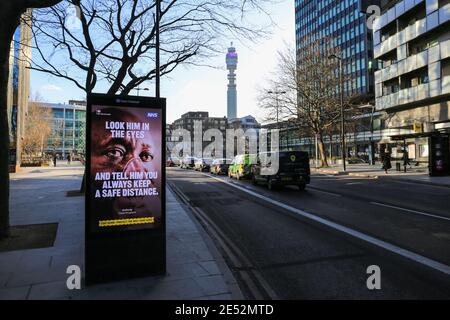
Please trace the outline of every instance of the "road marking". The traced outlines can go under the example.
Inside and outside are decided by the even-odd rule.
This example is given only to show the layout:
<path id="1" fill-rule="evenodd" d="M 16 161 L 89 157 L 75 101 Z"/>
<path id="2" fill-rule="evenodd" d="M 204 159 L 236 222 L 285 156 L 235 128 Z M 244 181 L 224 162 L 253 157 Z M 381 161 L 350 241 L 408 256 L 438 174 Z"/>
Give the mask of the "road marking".
<path id="1" fill-rule="evenodd" d="M 240 190 L 260 199 L 303 217 L 319 223 L 366 242 L 411 260 L 448 275 L 450 275 L 450 266 L 444 264 L 413 252 L 360 232 L 344 226 L 293 207 L 272 199 L 260 194 L 221 179 L 204 174 L 205 175 L 211 178 L 224 183 L 232 187 Z"/>
<path id="2" fill-rule="evenodd" d="M 435 218 L 445 220 L 450 221 L 450 218 L 442 216 L 432 214 L 419 211 L 405 208 L 395 206 L 381 203 L 375 202 L 370 202 L 371 204 L 379 206 L 386 207 L 399 210 L 421 215 Z"/>
<path id="3" fill-rule="evenodd" d="M 414 185 L 417 186 L 418 184 L 418 182 L 423 182 L 419 180 L 417 181 L 401 181 L 398 179 L 390 179 L 389 183 L 390 182 L 392 182 L 402 184 Z M 448 190 L 449 186 L 447 185 L 440 185 L 424 183 L 420 186 L 440 188 L 444 188 Z"/>
<path id="4" fill-rule="evenodd" d="M 333 196 L 338 197 L 342 197 L 342 195 L 340 194 L 330 192 L 317 189 L 314 187 L 310 186 L 309 189 L 314 191 L 317 192 L 322 193 Z"/>
<path id="5" fill-rule="evenodd" d="M 363 183 L 360 182 L 356 182 L 352 183 L 346 183 L 346 185 L 359 185 Z"/>

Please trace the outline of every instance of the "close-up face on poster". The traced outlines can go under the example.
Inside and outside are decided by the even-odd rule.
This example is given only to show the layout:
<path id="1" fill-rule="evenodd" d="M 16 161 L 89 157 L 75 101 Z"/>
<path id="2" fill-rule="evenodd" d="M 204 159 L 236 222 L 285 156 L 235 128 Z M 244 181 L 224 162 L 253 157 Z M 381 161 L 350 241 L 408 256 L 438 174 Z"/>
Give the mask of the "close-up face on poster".
<path id="1" fill-rule="evenodd" d="M 162 117 L 160 109 L 144 108 L 136 108 L 125 106 L 107 106 L 93 105 L 91 111 L 91 138 L 90 182 L 90 228 L 93 232 L 107 230 L 130 230 L 153 229 L 161 227 L 161 205 L 162 167 Z"/>

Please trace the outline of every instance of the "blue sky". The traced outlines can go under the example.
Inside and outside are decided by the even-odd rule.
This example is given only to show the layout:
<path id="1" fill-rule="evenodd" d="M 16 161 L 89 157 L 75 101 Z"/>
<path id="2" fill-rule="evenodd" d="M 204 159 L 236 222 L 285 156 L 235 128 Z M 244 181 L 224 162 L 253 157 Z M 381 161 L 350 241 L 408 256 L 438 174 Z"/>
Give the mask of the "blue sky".
<path id="1" fill-rule="evenodd" d="M 241 43 L 235 39 L 230 38 L 228 42 L 233 41 L 239 55 L 237 75 L 238 105 L 238 116 L 252 115 L 258 118 L 262 114 L 257 105 L 257 87 L 262 86 L 264 82 L 270 75 L 277 63 L 277 51 L 288 45 L 294 46 L 295 36 L 295 21 L 294 0 L 283 0 L 269 8 L 273 20 L 277 25 L 269 38 L 260 40 L 257 44 Z M 220 68 L 216 69 L 205 67 L 181 66 L 171 74 L 163 78 L 161 84 L 161 95 L 167 99 L 167 121 L 171 122 L 178 118 L 184 113 L 190 111 L 208 111 L 211 116 L 226 116 L 227 72 L 225 66 L 225 60 L 226 50 L 223 55 L 212 58 L 206 63 Z M 39 92 L 45 101 L 55 103 L 65 103 L 71 99 L 85 99 L 84 93 L 69 82 L 34 71 L 31 74 L 31 89 L 33 93 Z M 141 95 L 154 95 L 154 86 L 151 82 L 148 87 L 150 91 L 141 91 Z M 134 90 L 132 94 L 137 94 Z"/>

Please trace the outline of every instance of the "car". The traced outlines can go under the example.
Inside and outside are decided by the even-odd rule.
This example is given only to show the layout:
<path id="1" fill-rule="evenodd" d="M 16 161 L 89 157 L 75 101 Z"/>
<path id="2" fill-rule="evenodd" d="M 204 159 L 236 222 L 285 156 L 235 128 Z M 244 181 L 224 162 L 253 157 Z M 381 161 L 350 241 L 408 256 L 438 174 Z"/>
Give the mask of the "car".
<path id="1" fill-rule="evenodd" d="M 229 168 L 229 164 L 233 161 L 230 159 L 221 158 L 221 159 L 214 159 L 210 167 L 210 173 L 215 175 L 219 175 L 223 174 L 227 175 Z"/>
<path id="2" fill-rule="evenodd" d="M 210 166 L 213 160 L 210 158 L 197 158 L 195 162 L 194 169 L 197 171 L 204 172 L 204 171 L 208 172 L 210 170 Z"/>
<path id="3" fill-rule="evenodd" d="M 295 151 L 286 151 L 282 152 L 262 153 L 258 155 L 258 159 L 256 164 L 252 166 L 252 180 L 254 185 L 261 184 L 267 185 L 270 190 L 271 190 L 277 187 L 292 185 L 296 186 L 303 191 L 310 182 L 310 174 L 309 155 L 307 152 Z M 275 174 L 271 173 L 267 174 L 262 169 L 264 157 L 278 157 L 278 161 L 279 166 L 278 170 Z"/>
<path id="4" fill-rule="evenodd" d="M 169 158 L 173 163 L 174 166 L 180 166 L 181 164 L 181 159 L 179 157 L 175 157 L 173 156 Z"/>
<path id="5" fill-rule="evenodd" d="M 236 155 L 229 167 L 228 172 L 228 177 L 231 178 L 235 178 L 238 180 L 251 178 L 251 165 L 257 163 L 257 155 L 248 154 L 244 155 Z"/>
<path id="6" fill-rule="evenodd" d="M 186 155 L 183 159 L 181 163 L 181 168 L 188 169 L 192 169 L 196 166 L 195 165 L 196 158 L 188 155 Z"/>
<path id="7" fill-rule="evenodd" d="M 168 158 L 166 161 L 166 167 L 175 167 L 176 165 L 175 161 L 171 158 Z"/>

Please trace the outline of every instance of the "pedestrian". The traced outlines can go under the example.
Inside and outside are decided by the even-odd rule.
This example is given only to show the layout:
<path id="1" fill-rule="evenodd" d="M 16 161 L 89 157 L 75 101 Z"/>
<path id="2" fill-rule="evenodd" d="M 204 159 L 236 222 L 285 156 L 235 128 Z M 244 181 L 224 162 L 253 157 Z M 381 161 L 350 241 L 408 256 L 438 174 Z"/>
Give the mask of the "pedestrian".
<path id="1" fill-rule="evenodd" d="M 70 152 L 67 156 L 68 165 L 72 164 L 71 163 L 71 156 Z"/>
<path id="2" fill-rule="evenodd" d="M 409 157 L 409 153 L 407 149 L 405 149 L 403 155 L 403 160 L 405 169 L 407 165 L 408 166 L 411 168 L 411 165 Z"/>
<path id="3" fill-rule="evenodd" d="M 53 155 L 53 162 L 55 168 L 57 164 L 57 156 L 55 152 Z"/>
<path id="4" fill-rule="evenodd" d="M 386 174 L 388 174 L 388 170 L 392 168 L 391 161 L 391 157 L 390 153 L 388 149 L 386 149 L 383 158 L 383 169 L 384 169 Z"/>

